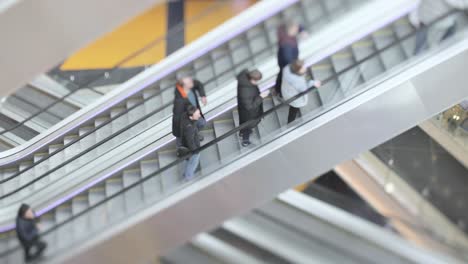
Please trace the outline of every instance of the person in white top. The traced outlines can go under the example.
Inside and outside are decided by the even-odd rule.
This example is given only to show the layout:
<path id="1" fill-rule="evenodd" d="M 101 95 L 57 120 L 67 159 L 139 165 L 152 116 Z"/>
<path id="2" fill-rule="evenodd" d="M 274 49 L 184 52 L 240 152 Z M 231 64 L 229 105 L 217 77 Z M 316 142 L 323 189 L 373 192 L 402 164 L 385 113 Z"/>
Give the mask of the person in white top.
<path id="1" fill-rule="evenodd" d="M 409 15 L 409 19 L 413 26 L 419 29 L 416 35 L 416 44 L 414 54 L 418 54 L 432 44 L 437 44 L 453 35 L 456 30 L 456 20 L 455 16 L 451 15 L 438 22 L 430 29 L 426 28 L 425 26 L 442 16 L 448 13 L 452 9 L 457 9 L 464 10 L 468 8 L 468 0 L 419 0 L 418 7 Z"/>
<path id="2" fill-rule="evenodd" d="M 281 90 L 282 94 L 284 100 L 288 100 L 301 93 L 305 91 L 312 86 L 321 87 L 321 81 L 311 80 L 307 81 L 305 74 L 306 73 L 306 69 L 302 60 L 298 60 L 296 59 L 290 64 L 284 67 L 282 73 L 283 73 Z M 288 117 L 288 124 L 295 120 L 300 113 L 300 108 L 305 106 L 308 102 L 308 94 L 304 94 L 306 95 L 301 96 L 295 100 L 289 103 L 290 107 Z"/>

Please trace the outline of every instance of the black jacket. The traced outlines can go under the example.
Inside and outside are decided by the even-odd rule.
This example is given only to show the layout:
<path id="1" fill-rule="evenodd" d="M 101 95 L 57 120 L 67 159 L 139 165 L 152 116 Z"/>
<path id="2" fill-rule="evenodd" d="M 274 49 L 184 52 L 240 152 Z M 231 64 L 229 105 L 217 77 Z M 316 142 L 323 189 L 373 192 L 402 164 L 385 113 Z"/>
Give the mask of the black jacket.
<path id="1" fill-rule="evenodd" d="M 237 95 L 238 105 L 238 110 L 239 114 L 240 124 L 242 124 L 256 118 L 260 117 L 263 113 L 263 99 L 260 95 L 260 92 L 258 86 L 251 83 L 248 77 L 248 70 L 244 70 L 237 76 L 238 86 L 237 90 L 238 96 Z M 257 124 L 253 124 L 249 127 L 253 127 Z"/>
<path id="2" fill-rule="evenodd" d="M 32 245 L 34 241 L 38 239 L 39 236 L 35 221 L 31 219 L 21 218 L 23 217 L 18 217 L 16 220 L 16 230 L 17 236 L 23 246 L 28 247 Z"/>
<path id="3" fill-rule="evenodd" d="M 175 137 L 180 137 L 180 121 L 182 116 L 186 111 L 188 106 L 192 105 L 191 104 L 187 97 L 184 99 L 176 87 L 175 92 L 173 107 L 172 128 L 172 132 Z M 198 95 L 202 97 L 206 96 L 203 84 L 199 80 L 194 80 L 194 88 L 193 86 L 196 102 L 196 107 L 201 110 L 201 108 L 199 104 Z M 203 113 L 201 111 L 201 113 L 203 118 Z"/>
<path id="4" fill-rule="evenodd" d="M 182 142 L 183 146 L 187 147 L 190 151 L 194 151 L 200 147 L 199 134 L 198 128 L 196 125 L 196 121 L 191 121 L 187 113 L 184 113 L 180 120 L 180 129 L 181 129 L 180 133 L 182 138 Z"/>

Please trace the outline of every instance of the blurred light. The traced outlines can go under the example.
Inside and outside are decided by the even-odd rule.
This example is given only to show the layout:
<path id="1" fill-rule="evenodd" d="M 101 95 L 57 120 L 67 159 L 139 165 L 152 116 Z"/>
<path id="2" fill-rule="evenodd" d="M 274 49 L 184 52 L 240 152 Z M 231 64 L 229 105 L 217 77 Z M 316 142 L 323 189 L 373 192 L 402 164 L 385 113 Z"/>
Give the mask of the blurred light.
<path id="1" fill-rule="evenodd" d="M 386 184 L 385 187 L 385 191 L 390 194 L 393 193 L 395 188 L 393 183 L 390 182 Z"/>

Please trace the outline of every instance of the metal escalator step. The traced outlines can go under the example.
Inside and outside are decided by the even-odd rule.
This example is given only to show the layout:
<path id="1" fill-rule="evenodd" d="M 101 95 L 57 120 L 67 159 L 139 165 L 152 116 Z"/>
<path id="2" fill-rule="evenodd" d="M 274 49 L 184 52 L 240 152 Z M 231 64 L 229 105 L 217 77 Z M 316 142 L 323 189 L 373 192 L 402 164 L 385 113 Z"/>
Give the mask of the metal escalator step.
<path id="1" fill-rule="evenodd" d="M 219 162 L 219 154 L 217 145 L 216 144 L 206 149 L 201 152 L 200 161 L 200 165 L 201 169 L 204 174 L 208 173 L 213 166 L 217 166 Z M 213 129 L 205 129 L 199 132 L 204 137 L 204 139 L 203 143 L 205 144 L 210 142 L 215 139 L 215 134 Z"/>
<path id="2" fill-rule="evenodd" d="M 65 156 L 63 161 L 61 162 L 69 160 L 80 154 L 81 149 L 80 144 L 81 143 L 77 142 L 68 147 L 63 150 Z M 66 165 L 65 166 L 65 171 L 68 173 L 80 167 L 80 159 L 76 159 Z M 63 138 L 64 145 L 70 144 L 69 143 L 78 139 L 80 137 L 77 135 L 68 135 Z"/>
<path id="3" fill-rule="evenodd" d="M 70 235 L 74 233 L 73 229 L 74 229 L 73 225 L 69 224 L 65 224 L 59 228 L 55 233 L 56 238 L 55 236 L 56 241 L 60 242 L 55 245 L 54 250 L 59 250 L 63 248 L 65 248 L 70 241 Z M 72 208 L 71 203 L 67 202 L 64 203 L 56 208 L 55 209 L 55 222 L 57 223 L 61 223 L 68 219 L 72 216 Z"/>
<path id="4" fill-rule="evenodd" d="M 73 232 L 75 238 L 77 239 L 85 234 L 88 228 L 88 218 L 86 215 L 82 215 L 73 220 Z M 85 194 L 81 194 L 81 195 L 74 197 L 71 202 L 72 210 L 72 214 L 75 215 L 87 209 L 89 206 L 88 196 Z"/>
<path id="5" fill-rule="evenodd" d="M 88 200 L 88 196 L 84 195 L 80 195 L 73 198 L 71 204 L 72 208 L 72 212 L 74 215 L 81 212 L 87 208 L 88 208 L 89 204 Z"/>
<path id="6" fill-rule="evenodd" d="M 393 23 L 393 27 L 396 34 L 399 38 L 401 38 L 408 35 L 413 31 L 413 27 L 409 21 L 406 17 L 404 17 Z"/>
<path id="7" fill-rule="evenodd" d="M 222 162 L 238 154 L 240 150 L 239 144 L 237 138 L 237 134 L 228 137 L 217 143 L 220 155 L 221 161 Z M 216 120 L 213 123 L 213 124 L 216 137 L 219 137 L 230 131 L 235 127 L 233 118 L 232 119 Z"/>
<path id="8" fill-rule="evenodd" d="M 70 218 L 72 215 L 72 206 L 71 204 L 66 202 L 66 203 L 63 204 L 55 208 L 55 220 L 58 224 L 59 223 Z"/>
<path id="9" fill-rule="evenodd" d="M 280 128 L 280 124 L 277 115 L 274 113 L 270 113 L 272 114 L 267 115 L 260 123 L 258 126 L 259 134 L 261 139 L 262 139 L 269 135 Z M 268 111 L 270 109 L 274 107 L 273 98 L 270 96 L 263 100 L 264 111 Z"/>
<path id="10" fill-rule="evenodd" d="M 175 83 L 177 82 L 176 76 L 171 76 L 167 78 L 161 80 L 159 85 L 160 85 L 161 92 L 163 104 L 164 103 L 172 102 L 174 98 Z"/>
<path id="11" fill-rule="evenodd" d="M 387 70 L 388 70 L 399 64 L 405 60 L 406 58 L 401 46 L 396 46 L 392 47 L 385 51 L 381 53 L 381 57 Z"/>
<path id="12" fill-rule="evenodd" d="M 63 147 L 65 145 L 61 144 L 52 144 L 54 145 L 49 145 L 49 154 L 56 153 L 53 155 L 53 156 L 49 158 L 49 167 L 52 169 L 62 164 L 65 160 L 65 154 L 64 150 L 54 153 Z M 44 178 L 40 181 L 44 180 L 47 182 L 53 181 L 61 177 L 65 172 L 65 168 L 63 167 L 50 174 L 45 178 Z"/>
<path id="13" fill-rule="evenodd" d="M 20 185 L 20 177 L 15 177 L 11 178 L 12 176 L 18 172 L 18 168 L 9 168 L 3 170 L 3 179 L 10 179 L 2 184 L 3 189 L 3 193 L 4 195 L 9 193 L 17 189 Z M 12 201 L 12 196 L 4 198 L 0 202 L 0 203 L 7 204 L 8 204 L 11 199 Z"/>
<path id="14" fill-rule="evenodd" d="M 80 143 L 80 148 L 81 150 L 85 150 L 89 148 L 95 144 L 96 142 L 96 132 L 92 132 L 90 131 L 94 130 L 95 127 L 93 126 L 87 126 L 83 127 L 80 127 L 78 131 L 78 135 L 81 137 L 86 134 L 88 135 L 80 140 L 79 145 Z M 92 134 L 88 134 L 89 132 L 91 132 L 91 133 Z"/>
<path id="15" fill-rule="evenodd" d="M 382 61 L 378 55 L 371 58 L 360 64 L 359 68 L 360 68 L 364 81 L 368 81 L 376 76 L 380 74 L 384 71 L 384 67 Z M 353 53 L 357 61 L 360 61 L 367 57 L 372 55 L 376 51 L 374 45 L 374 44 L 370 39 L 365 42 L 371 44 L 367 46 L 352 46 Z"/>
<path id="16" fill-rule="evenodd" d="M 193 64 L 194 65 L 195 77 L 199 80 L 204 83 L 209 80 L 215 77 L 215 70 L 212 63 L 212 60 L 209 54 L 206 55 L 196 60 Z"/>
<path id="17" fill-rule="evenodd" d="M 183 179 L 182 174 L 183 176 L 184 162 L 178 164 L 180 165 L 173 166 L 160 173 L 161 180 L 163 185 L 163 193 L 166 194 L 173 191 L 173 189 L 179 185 Z M 161 168 L 162 168 L 176 160 L 176 149 L 166 149 L 164 150 L 158 151 L 158 158 Z"/>
<path id="18" fill-rule="evenodd" d="M 283 127 L 287 125 L 287 120 L 289 108 L 289 106 L 285 105 L 287 106 L 282 106 L 278 108 L 275 112 L 276 114 L 280 124 L 281 124 L 281 127 Z M 277 106 L 281 104 L 281 102 L 276 96 L 274 97 L 273 98 L 273 103 L 276 107 Z"/>
<path id="19" fill-rule="evenodd" d="M 30 169 L 19 175 L 20 183 L 19 181 L 20 186 L 24 186 L 28 184 L 35 179 L 34 170 Z M 20 196 L 25 197 L 26 197 L 31 194 L 30 193 L 34 191 L 34 187 L 33 184 L 30 185 L 19 192 Z M 21 171 L 33 165 L 33 161 L 25 161 L 20 163 L 19 167 L 19 171 Z"/>
<path id="20" fill-rule="evenodd" d="M 143 188 L 141 183 L 124 192 L 124 195 L 126 212 L 128 213 L 133 211 L 137 209 L 144 202 L 143 197 Z M 141 179 L 141 172 L 139 168 L 135 168 L 133 169 L 127 169 L 123 171 L 123 187 L 127 187 L 137 182 Z"/>
<path id="21" fill-rule="evenodd" d="M 107 223 L 108 219 L 107 208 L 104 204 L 101 204 L 91 210 L 88 215 L 89 229 L 92 230 L 98 230 L 103 227 Z M 105 187 L 104 183 L 99 185 L 91 187 L 88 191 L 88 196 L 89 206 L 93 206 L 100 202 L 106 198 Z"/>
<path id="22" fill-rule="evenodd" d="M 218 48 L 210 53 L 212 58 L 213 64 L 217 77 L 219 77 L 219 75 L 224 73 L 233 67 L 232 61 L 231 59 L 231 55 L 228 49 L 224 47 L 221 49 Z"/>
<path id="23" fill-rule="evenodd" d="M 405 55 L 402 49 L 398 44 L 386 50 L 380 54 L 384 65 L 386 69 L 389 69 L 396 65 L 405 59 Z M 386 34 L 371 34 L 374 41 L 376 48 L 380 50 L 381 49 L 386 47 L 390 45 L 396 41 L 395 33 L 391 28 L 387 27 L 384 32 Z"/>
<path id="24" fill-rule="evenodd" d="M 224 73 L 217 76 L 216 83 L 219 85 L 223 85 L 227 83 L 232 80 L 236 76 L 236 72 L 233 70 L 228 70 L 228 71 Z"/>
<path id="25" fill-rule="evenodd" d="M 338 78 L 340 84 L 339 88 L 335 86 L 335 91 L 332 91 L 333 95 L 332 96 L 333 100 L 340 100 L 344 98 L 344 93 L 349 89 L 356 86 L 362 82 L 361 75 L 359 68 L 354 68 L 347 70 L 343 72 L 346 69 L 355 63 L 355 60 L 352 53 L 347 49 L 337 55 L 333 55 L 331 58 L 332 63 L 335 69 L 335 72 L 341 72 L 340 76 Z"/>
<path id="26" fill-rule="evenodd" d="M 124 195 L 120 195 L 113 198 L 106 202 L 107 210 L 110 219 L 122 217 L 125 212 L 125 204 Z M 123 188 L 123 179 L 118 174 L 117 176 L 110 178 L 105 181 L 105 188 L 106 198 L 122 190 Z"/>
<path id="27" fill-rule="evenodd" d="M 152 157 L 147 157 L 153 159 L 142 160 L 140 163 L 140 167 L 142 178 L 151 177 L 143 183 L 143 191 L 145 200 L 152 200 L 156 199 L 161 196 L 163 192 L 162 187 L 162 179 L 160 174 L 152 176 L 152 174 L 158 171 L 159 167 L 159 162 L 156 155 Z"/>
<path id="28" fill-rule="evenodd" d="M 233 40 L 231 40 L 230 45 L 233 45 L 229 48 L 231 49 L 231 54 L 233 61 L 234 64 L 237 65 L 246 60 L 250 57 L 250 52 L 247 46 L 241 45 L 243 46 L 235 47 L 238 45 L 232 44 L 233 42 Z"/>
<path id="29" fill-rule="evenodd" d="M 133 123 L 145 115 L 145 106 L 143 102 L 143 98 L 138 97 L 136 98 L 131 98 L 126 101 L 126 105 L 128 110 L 136 105 L 139 105 L 132 109 L 128 112 L 129 119 L 129 123 Z M 142 122 L 138 125 L 140 129 L 142 129 L 146 128 L 147 123 L 146 122 Z M 135 133 L 133 134 L 135 134 L 139 131 L 135 131 Z M 132 128 L 133 129 L 136 127 Z"/>
<path id="30" fill-rule="evenodd" d="M 115 133 L 123 128 L 129 124 L 129 119 L 128 114 L 125 114 L 121 116 L 117 117 L 116 116 L 125 111 L 126 111 L 126 107 L 120 106 L 122 107 L 115 107 L 111 109 L 110 113 L 110 117 L 113 118 L 112 125 L 112 133 Z"/>
<path id="31" fill-rule="evenodd" d="M 108 124 L 104 125 L 98 129 L 96 131 L 96 142 L 100 142 L 107 137 L 112 134 L 112 124 L 110 123 L 106 123 Z M 94 125 L 96 128 L 109 121 L 110 119 L 110 117 L 106 116 L 101 116 L 103 117 L 99 117 L 94 120 Z M 101 155 L 105 153 L 105 152 L 99 150 L 99 147 L 98 150 L 98 155 Z"/>
<path id="32" fill-rule="evenodd" d="M 248 41 L 253 54 L 256 54 L 265 50 L 269 50 L 269 43 L 268 38 L 265 31 L 261 30 L 264 31 L 259 35 L 254 36 L 256 37 L 250 37 Z"/>
<path id="33" fill-rule="evenodd" d="M 412 36 L 401 42 L 401 46 L 407 58 L 414 56 L 414 52 L 416 44 L 416 36 Z"/>
<path id="34" fill-rule="evenodd" d="M 42 175 L 48 171 L 50 167 L 49 163 L 51 162 L 47 159 L 46 159 L 49 154 L 47 153 L 35 153 L 33 159 L 34 163 L 36 164 L 32 170 L 33 170 L 34 174 L 34 178 L 36 178 Z M 34 188 L 35 190 L 39 190 L 48 184 L 48 177 L 46 177 L 34 183 Z M 42 161 L 41 163 L 37 164 L 36 163 L 40 161 Z M 45 159 L 47 160 L 42 160 Z"/>
<path id="35" fill-rule="evenodd" d="M 155 95 L 154 97 L 153 95 L 157 93 L 158 93 L 159 89 L 154 88 L 152 89 L 151 89 L 147 92 L 146 90 L 144 91 L 143 96 L 146 100 L 144 104 L 145 106 L 145 114 L 148 114 L 154 111 L 159 109 L 163 106 L 161 94 Z M 152 115 L 151 117 L 147 118 L 145 122 L 149 125 L 147 126 L 152 126 L 160 122 L 164 116 L 164 114 L 163 116 L 164 111 L 158 111 L 157 113 Z M 150 96 L 153 96 L 152 98 L 147 100 Z"/>

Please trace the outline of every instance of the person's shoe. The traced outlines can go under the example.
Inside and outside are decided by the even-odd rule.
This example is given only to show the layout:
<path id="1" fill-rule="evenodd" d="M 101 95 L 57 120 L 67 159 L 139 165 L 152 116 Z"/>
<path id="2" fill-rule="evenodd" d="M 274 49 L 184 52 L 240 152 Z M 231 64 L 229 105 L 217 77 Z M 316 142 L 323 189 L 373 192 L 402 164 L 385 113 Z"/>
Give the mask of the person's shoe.
<path id="1" fill-rule="evenodd" d="M 243 147 L 246 147 L 250 145 L 252 143 L 248 140 L 243 140 L 241 144 Z"/>
<path id="2" fill-rule="evenodd" d="M 204 136 L 200 134 L 198 136 L 200 142 L 202 142 L 204 140 Z"/>

